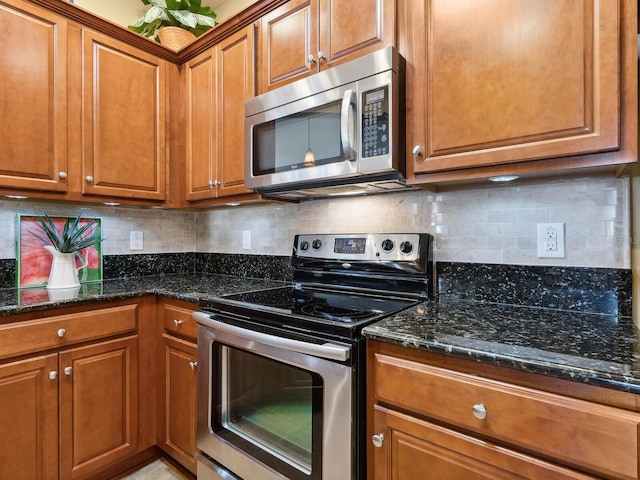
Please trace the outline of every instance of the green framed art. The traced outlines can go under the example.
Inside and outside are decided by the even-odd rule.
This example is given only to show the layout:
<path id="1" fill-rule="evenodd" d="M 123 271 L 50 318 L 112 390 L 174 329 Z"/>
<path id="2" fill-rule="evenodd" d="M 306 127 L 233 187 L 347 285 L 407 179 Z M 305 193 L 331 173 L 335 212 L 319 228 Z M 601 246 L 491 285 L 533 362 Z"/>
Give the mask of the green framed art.
<path id="1" fill-rule="evenodd" d="M 23 288 L 45 287 L 47 283 L 52 261 L 52 255 L 44 249 L 45 243 L 31 232 L 42 232 L 38 215 L 18 214 L 17 219 L 16 235 L 17 239 L 16 244 L 16 287 Z M 81 250 L 76 255 L 76 266 L 80 269 L 78 275 L 81 283 L 101 281 L 103 272 L 102 248 L 101 243 Z M 95 222 L 96 226 L 85 234 L 89 236 L 96 229 L 101 232 L 102 219 L 97 217 L 82 217 L 80 225 Z M 51 216 L 56 227 L 60 232 L 66 220 L 75 217 Z"/>

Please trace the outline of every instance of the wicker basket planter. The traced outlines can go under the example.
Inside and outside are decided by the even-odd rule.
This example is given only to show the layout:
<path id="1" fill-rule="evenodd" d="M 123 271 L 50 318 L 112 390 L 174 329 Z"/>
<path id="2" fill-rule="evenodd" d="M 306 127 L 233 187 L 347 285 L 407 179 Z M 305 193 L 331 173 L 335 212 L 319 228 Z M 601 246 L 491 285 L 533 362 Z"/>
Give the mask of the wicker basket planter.
<path id="1" fill-rule="evenodd" d="M 195 35 L 189 31 L 179 27 L 169 26 L 167 27 L 163 27 L 158 30 L 158 37 L 162 45 L 175 51 L 180 50 L 197 38 Z"/>

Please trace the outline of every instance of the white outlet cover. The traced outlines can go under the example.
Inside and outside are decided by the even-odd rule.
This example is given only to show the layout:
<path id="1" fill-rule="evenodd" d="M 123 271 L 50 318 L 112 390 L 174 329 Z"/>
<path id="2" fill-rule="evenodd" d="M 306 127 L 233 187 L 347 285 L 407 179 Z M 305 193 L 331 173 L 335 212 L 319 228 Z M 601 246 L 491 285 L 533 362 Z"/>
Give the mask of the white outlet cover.
<path id="1" fill-rule="evenodd" d="M 565 258 L 565 223 L 539 223 L 537 226 L 537 258 Z M 546 248 L 549 239 L 555 237 L 556 249 L 554 250 L 549 250 Z"/>
<path id="2" fill-rule="evenodd" d="M 251 231 L 243 231 L 242 234 L 242 246 L 243 250 L 251 250 Z"/>
<path id="3" fill-rule="evenodd" d="M 143 250 L 143 240 L 144 236 L 142 231 L 130 231 L 130 250 Z"/>

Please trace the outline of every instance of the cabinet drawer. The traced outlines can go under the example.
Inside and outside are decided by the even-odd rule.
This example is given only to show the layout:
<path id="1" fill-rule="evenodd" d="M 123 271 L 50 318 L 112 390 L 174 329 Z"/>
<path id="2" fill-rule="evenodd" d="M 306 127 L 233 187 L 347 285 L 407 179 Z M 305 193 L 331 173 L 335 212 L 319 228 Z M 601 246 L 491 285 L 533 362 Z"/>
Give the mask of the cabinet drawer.
<path id="1" fill-rule="evenodd" d="M 67 345 L 137 330 L 137 305 L 125 305 L 110 308 L 91 310 L 84 312 L 27 321 L 4 325 L 0 325 L 0 358 L 5 358 Z"/>
<path id="2" fill-rule="evenodd" d="M 375 393 L 377 402 L 391 405 L 515 446 L 520 447 L 571 466 L 578 467 L 590 472 L 622 479 L 638 479 L 638 437 L 640 414 L 532 389 L 520 387 L 377 353 L 374 363 Z M 476 418 L 473 409 L 486 411 L 484 418 Z"/>
<path id="3" fill-rule="evenodd" d="M 192 310 L 171 305 L 163 305 L 163 317 L 165 331 L 195 339 L 197 338 L 197 324 L 192 317 L 193 310 Z"/>

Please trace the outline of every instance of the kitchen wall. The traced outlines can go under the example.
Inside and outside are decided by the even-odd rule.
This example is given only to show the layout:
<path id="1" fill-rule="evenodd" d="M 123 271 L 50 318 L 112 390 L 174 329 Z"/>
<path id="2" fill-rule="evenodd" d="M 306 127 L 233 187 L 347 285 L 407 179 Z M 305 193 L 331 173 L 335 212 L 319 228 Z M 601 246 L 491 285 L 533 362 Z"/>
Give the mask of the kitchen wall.
<path id="1" fill-rule="evenodd" d="M 184 211 L 56 204 L 18 201 L 0 201 L 0 259 L 15 259 L 15 226 L 17 213 L 96 216 L 103 217 L 103 251 L 105 255 L 188 252 L 290 255 L 293 234 L 313 232 L 426 231 L 436 236 L 435 253 L 436 261 L 532 265 L 558 265 L 621 268 L 630 268 L 630 183 L 628 178 L 600 178 L 463 190 L 436 194 L 422 191 L 365 197 L 315 200 L 299 204 L 273 203 L 267 205 L 188 212 Z M 536 255 L 535 227 L 538 222 L 565 222 L 567 259 L 538 259 Z M 129 250 L 129 233 L 132 229 L 144 231 L 144 251 Z M 243 231 L 251 231 L 251 250 L 242 250 Z"/>
<path id="2" fill-rule="evenodd" d="M 73 0 L 73 3 L 95 14 L 103 17 L 121 26 L 126 27 L 141 16 L 143 16 L 148 8 L 139 0 Z M 251 5 L 256 0 L 203 0 L 202 5 L 211 6 L 217 15 L 216 19 L 219 24 Z"/>

